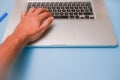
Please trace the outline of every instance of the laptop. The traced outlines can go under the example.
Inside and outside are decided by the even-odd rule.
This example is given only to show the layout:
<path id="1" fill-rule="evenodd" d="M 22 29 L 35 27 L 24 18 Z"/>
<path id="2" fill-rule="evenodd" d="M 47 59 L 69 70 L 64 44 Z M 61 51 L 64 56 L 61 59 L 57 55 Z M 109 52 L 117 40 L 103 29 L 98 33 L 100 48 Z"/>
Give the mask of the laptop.
<path id="1" fill-rule="evenodd" d="M 27 45 L 29 47 L 114 47 L 118 45 L 118 43 L 109 17 L 106 9 L 104 4 L 104 0 L 15 0 L 15 3 L 13 11 L 9 20 L 9 22 L 4 35 L 3 42 L 5 39 L 5 38 L 13 32 L 20 20 L 21 13 L 24 11 L 28 11 L 31 7 L 40 8 L 45 8 L 47 9 L 54 15 L 55 19 L 53 23 L 52 23 L 50 27 L 44 35 L 38 40 Z"/>

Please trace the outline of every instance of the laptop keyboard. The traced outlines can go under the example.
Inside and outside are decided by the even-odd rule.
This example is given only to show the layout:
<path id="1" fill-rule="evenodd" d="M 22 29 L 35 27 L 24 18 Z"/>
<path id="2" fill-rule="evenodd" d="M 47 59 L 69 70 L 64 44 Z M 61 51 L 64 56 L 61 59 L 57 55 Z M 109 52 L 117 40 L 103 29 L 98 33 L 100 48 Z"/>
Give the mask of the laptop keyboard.
<path id="1" fill-rule="evenodd" d="M 27 12 L 31 7 L 40 8 L 45 8 L 49 10 L 53 15 L 55 19 L 95 19 L 93 11 L 92 3 L 90 2 L 28 2 L 27 8 Z"/>

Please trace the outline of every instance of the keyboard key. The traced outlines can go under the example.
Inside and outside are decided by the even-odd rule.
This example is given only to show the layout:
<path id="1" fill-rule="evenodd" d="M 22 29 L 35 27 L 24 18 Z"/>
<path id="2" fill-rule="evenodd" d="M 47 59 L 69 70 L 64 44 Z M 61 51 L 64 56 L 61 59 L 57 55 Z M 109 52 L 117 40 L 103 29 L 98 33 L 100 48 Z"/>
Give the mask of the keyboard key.
<path id="1" fill-rule="evenodd" d="M 54 18 L 59 19 L 68 19 L 68 16 L 54 16 Z"/>
<path id="2" fill-rule="evenodd" d="M 94 17 L 90 17 L 90 19 L 94 19 Z"/>
<path id="3" fill-rule="evenodd" d="M 76 15 L 76 19 L 79 19 L 81 17 L 77 16 Z"/>
<path id="4" fill-rule="evenodd" d="M 75 17 L 74 16 L 70 16 L 70 19 L 74 19 Z"/>
<path id="5" fill-rule="evenodd" d="M 86 17 L 84 18 L 89 19 L 89 16 L 87 15 L 84 16 Z"/>

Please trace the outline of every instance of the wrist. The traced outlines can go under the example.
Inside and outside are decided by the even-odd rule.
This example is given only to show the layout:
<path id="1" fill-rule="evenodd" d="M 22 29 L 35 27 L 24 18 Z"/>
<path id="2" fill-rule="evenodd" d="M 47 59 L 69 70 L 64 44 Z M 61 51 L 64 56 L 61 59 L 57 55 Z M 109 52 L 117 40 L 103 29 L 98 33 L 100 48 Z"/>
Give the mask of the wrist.
<path id="1" fill-rule="evenodd" d="M 23 34 L 25 33 L 20 32 L 22 33 L 14 33 L 11 35 L 9 36 L 13 38 L 13 40 L 16 40 L 20 43 L 22 43 L 26 45 L 29 41 L 28 37 L 25 35 Z"/>
<path id="2" fill-rule="evenodd" d="M 11 50 L 11 53 L 15 54 L 13 53 L 17 51 L 19 52 L 22 48 L 24 48 L 26 44 L 27 46 L 28 41 L 26 37 L 24 36 L 22 36 L 22 34 L 17 35 L 19 34 L 16 33 L 14 33 L 9 36 L 7 38 L 3 43 L 1 46 L 2 46 L 2 50 L 4 51 L 9 50 Z"/>

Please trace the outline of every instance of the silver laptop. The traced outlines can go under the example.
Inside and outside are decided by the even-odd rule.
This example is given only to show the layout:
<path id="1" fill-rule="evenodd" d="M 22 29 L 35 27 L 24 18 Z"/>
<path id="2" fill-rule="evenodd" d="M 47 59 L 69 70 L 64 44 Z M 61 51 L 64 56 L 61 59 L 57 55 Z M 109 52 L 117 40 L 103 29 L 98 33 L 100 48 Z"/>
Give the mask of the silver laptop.
<path id="1" fill-rule="evenodd" d="M 15 5 L 13 11 L 9 20 L 9 22 L 5 32 L 3 40 L 9 35 L 13 32 L 16 26 L 19 22 L 20 20 L 20 16 L 23 11 L 28 11 L 31 7 L 35 7 L 37 8 L 41 7 L 46 8 L 54 15 L 55 19 L 50 28 L 39 40 L 29 44 L 28 46 L 41 47 L 55 47 L 53 46 L 64 47 L 114 47 L 118 45 L 112 26 L 108 15 L 104 4 L 104 0 L 15 0 Z"/>

